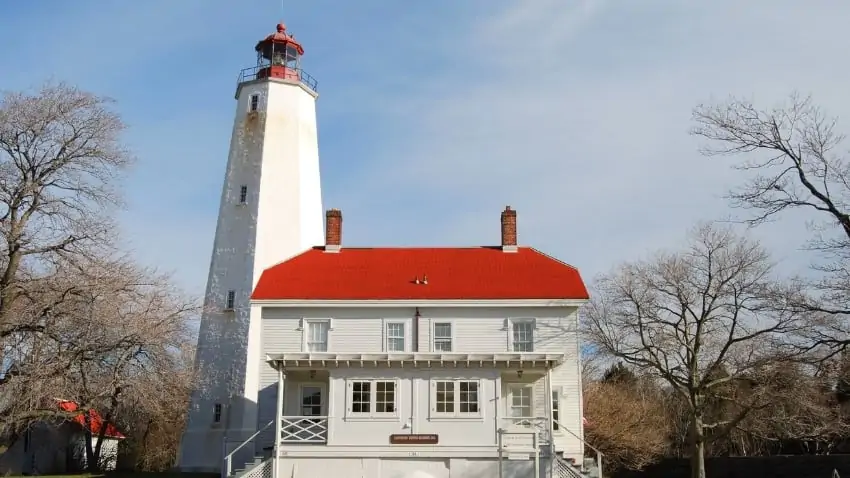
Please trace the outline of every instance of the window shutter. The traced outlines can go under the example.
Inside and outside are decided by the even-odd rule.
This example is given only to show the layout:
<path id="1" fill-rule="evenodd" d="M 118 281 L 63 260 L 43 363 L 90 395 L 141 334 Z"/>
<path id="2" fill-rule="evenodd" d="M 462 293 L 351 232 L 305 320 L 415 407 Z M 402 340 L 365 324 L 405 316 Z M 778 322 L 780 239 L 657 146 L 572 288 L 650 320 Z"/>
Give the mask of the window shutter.
<path id="1" fill-rule="evenodd" d="M 304 329 L 306 326 L 305 319 L 303 318 L 301 318 L 299 319 L 298 330 L 304 330 Z"/>
<path id="2" fill-rule="evenodd" d="M 505 318 L 503 322 L 503 330 L 508 331 L 510 330 L 510 320 L 509 318 Z"/>

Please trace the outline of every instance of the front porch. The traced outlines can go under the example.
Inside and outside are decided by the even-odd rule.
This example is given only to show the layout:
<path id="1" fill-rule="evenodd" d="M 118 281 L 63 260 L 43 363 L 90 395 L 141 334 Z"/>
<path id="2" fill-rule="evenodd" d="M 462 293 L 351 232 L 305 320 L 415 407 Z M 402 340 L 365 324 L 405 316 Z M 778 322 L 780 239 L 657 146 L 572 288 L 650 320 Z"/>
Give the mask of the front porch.
<path id="1" fill-rule="evenodd" d="M 279 430 L 280 443 L 290 445 L 322 445 L 328 443 L 330 419 L 330 402 L 332 383 L 327 369 L 315 370 L 292 370 L 285 373 L 279 385 L 283 392 Z"/>
<path id="2" fill-rule="evenodd" d="M 533 425 L 540 431 L 552 429 L 551 421 L 534 417 L 552 417 L 553 408 L 551 386 L 550 370 L 564 361 L 564 354 L 522 353 L 484 354 L 430 353 L 343 354 L 321 353 L 291 353 L 267 357 L 267 362 L 278 374 L 276 410 L 282 411 L 277 417 L 275 433 L 282 447 L 309 445 L 351 445 L 355 444 L 388 445 L 388 435 L 403 433 L 450 433 L 469 419 L 455 420 L 434 416 L 433 401 L 443 401 L 429 383 L 430 377 L 467 377 L 480 387 L 496 385 L 496 390 L 477 389 L 481 420 L 495 425 L 481 424 L 484 431 L 489 430 L 490 439 L 476 439 L 475 444 L 496 446 L 495 428 L 526 430 Z M 371 395 L 372 412 L 382 412 L 374 420 L 352 416 L 361 399 L 358 394 Z M 371 389 L 354 390 L 368 379 L 372 378 Z M 369 436 L 351 435 L 355 428 Z M 439 444 L 451 445 L 448 436 Z M 275 445 L 273 440 L 266 447 Z"/>

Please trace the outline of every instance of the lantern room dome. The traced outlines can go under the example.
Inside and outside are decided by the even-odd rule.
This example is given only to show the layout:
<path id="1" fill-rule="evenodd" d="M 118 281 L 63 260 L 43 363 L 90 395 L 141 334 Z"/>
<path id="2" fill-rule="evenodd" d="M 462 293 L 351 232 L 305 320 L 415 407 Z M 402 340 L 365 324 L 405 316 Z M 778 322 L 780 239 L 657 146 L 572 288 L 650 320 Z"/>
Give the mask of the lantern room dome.
<path id="1" fill-rule="evenodd" d="M 301 44 L 291 35 L 286 32 L 286 27 L 284 23 L 279 23 L 276 27 L 276 32 L 267 36 L 266 38 L 258 42 L 255 48 L 257 52 L 267 51 L 272 45 L 289 46 L 294 47 L 300 56 L 304 54 L 304 50 Z"/>

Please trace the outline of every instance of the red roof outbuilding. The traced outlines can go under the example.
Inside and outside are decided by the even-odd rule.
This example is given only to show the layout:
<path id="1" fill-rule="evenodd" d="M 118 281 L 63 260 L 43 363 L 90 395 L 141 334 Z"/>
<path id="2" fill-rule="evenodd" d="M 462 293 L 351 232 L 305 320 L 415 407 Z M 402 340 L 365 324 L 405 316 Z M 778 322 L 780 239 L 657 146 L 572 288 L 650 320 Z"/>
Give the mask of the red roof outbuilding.
<path id="1" fill-rule="evenodd" d="M 88 410 L 88 417 L 89 425 L 86 424 L 86 416 L 85 412 L 81 412 L 72 418 L 72 421 L 78 424 L 92 433 L 93 436 L 99 436 L 104 425 L 104 421 L 100 414 L 95 410 Z M 116 427 L 111 424 L 106 424 L 105 437 L 110 438 L 122 439 L 126 438 Z M 74 412 L 80 409 L 78 404 L 72 401 L 63 400 L 59 400 L 58 403 L 60 409 L 67 412 Z"/>

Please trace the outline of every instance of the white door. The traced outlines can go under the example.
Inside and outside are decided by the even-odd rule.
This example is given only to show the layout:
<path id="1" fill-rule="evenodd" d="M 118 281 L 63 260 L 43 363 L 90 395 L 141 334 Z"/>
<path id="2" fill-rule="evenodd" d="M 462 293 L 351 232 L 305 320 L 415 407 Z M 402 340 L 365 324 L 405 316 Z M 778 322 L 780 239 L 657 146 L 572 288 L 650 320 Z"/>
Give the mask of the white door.
<path id="1" fill-rule="evenodd" d="M 319 443 L 327 441 L 327 418 L 322 418 L 326 413 L 326 389 L 324 385 L 318 384 L 302 384 L 299 388 L 299 404 L 298 417 L 294 417 L 288 420 L 289 425 L 283 429 L 283 442 Z"/>
<path id="2" fill-rule="evenodd" d="M 302 416 L 322 416 L 325 403 L 324 391 L 324 387 L 317 385 L 304 385 L 301 387 L 300 406 L 300 410 L 299 414 Z"/>
<path id="3" fill-rule="evenodd" d="M 534 416 L 533 401 L 533 386 L 530 384 L 508 384 L 507 416 L 511 419 L 513 425 L 529 426 Z"/>

